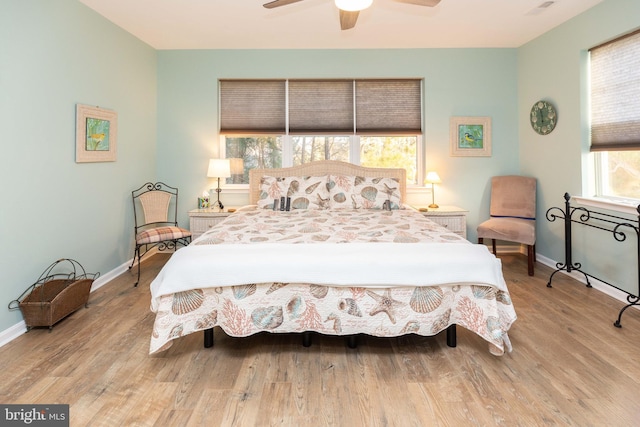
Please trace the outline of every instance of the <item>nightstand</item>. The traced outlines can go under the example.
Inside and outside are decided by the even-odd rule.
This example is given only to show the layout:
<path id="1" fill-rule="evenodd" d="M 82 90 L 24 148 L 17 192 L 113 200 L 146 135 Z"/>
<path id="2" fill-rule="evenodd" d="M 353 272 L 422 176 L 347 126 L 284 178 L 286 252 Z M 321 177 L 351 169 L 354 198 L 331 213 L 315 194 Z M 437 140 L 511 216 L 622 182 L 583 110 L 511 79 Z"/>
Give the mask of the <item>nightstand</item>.
<path id="1" fill-rule="evenodd" d="M 414 208 L 418 210 L 421 208 L 425 208 L 429 209 L 425 212 L 421 212 L 424 216 L 466 239 L 467 234 L 466 231 L 466 216 L 468 212 L 467 210 L 454 206 L 441 206 L 438 208 L 429 208 L 426 206 L 421 206 L 415 205 Z"/>
<path id="2" fill-rule="evenodd" d="M 227 207 L 222 211 L 216 208 L 205 208 L 203 209 L 194 209 L 189 211 L 188 213 L 190 224 L 190 230 L 192 234 L 192 241 L 194 240 L 214 226 L 219 223 L 233 213 L 228 211 Z M 234 210 L 234 207 L 230 208 Z"/>

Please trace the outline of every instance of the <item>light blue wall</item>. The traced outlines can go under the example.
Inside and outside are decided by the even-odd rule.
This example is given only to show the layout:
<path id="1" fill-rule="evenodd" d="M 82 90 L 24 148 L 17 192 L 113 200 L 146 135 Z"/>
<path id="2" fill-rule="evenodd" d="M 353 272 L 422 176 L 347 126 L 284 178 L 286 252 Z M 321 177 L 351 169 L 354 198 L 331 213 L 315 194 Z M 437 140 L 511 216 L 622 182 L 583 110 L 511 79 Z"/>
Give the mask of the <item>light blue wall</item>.
<path id="1" fill-rule="evenodd" d="M 187 211 L 195 207 L 197 196 L 216 185 L 205 177 L 208 159 L 218 155 L 218 104 L 217 81 L 221 78 L 314 78 L 363 77 L 411 77 L 424 79 L 426 162 L 428 169 L 437 169 L 443 181 L 436 190 L 437 202 L 442 205 L 453 204 L 469 209 L 469 239 L 476 240 L 475 226 L 488 212 L 488 184 L 490 176 L 499 173 L 518 173 L 519 167 L 517 96 L 517 51 L 513 49 L 410 49 L 404 50 L 228 50 L 160 51 L 158 55 L 158 165 L 159 177 L 180 186 L 183 210 L 181 223 L 187 223 Z M 449 157 L 449 118 L 453 116 L 491 116 L 493 156 L 482 158 Z"/>
<path id="2" fill-rule="evenodd" d="M 156 51 L 112 24 L 75 0 L 2 0 L 0 15 L 0 180 L 2 186 L 0 205 L 0 332 L 23 320 L 20 311 L 7 311 L 7 304 L 21 294 L 51 262 L 60 258 L 73 258 L 82 263 L 89 272 L 107 273 L 132 258 L 132 213 L 130 194 L 131 186 L 156 177 Z M 118 158 L 116 162 L 75 164 L 75 108 L 77 102 L 116 110 L 118 114 Z"/>
<path id="3" fill-rule="evenodd" d="M 132 257 L 130 191 L 134 185 L 158 178 L 181 188 L 181 224 L 187 225 L 187 211 L 195 206 L 195 197 L 215 185 L 205 177 L 207 160 L 218 155 L 217 86 L 218 78 L 424 77 L 426 168 L 438 170 L 444 182 L 435 190 L 439 204 L 455 204 L 469 209 L 469 239 L 475 241 L 475 227 L 488 213 L 488 181 L 495 174 L 522 173 L 539 178 L 539 217 L 549 206 L 561 204 L 564 191 L 577 194 L 582 191 L 588 133 L 585 94 L 586 48 L 639 26 L 640 4 L 637 0 L 610 0 L 518 49 L 314 50 L 267 50 L 155 51 L 74 0 L 1 0 L 0 29 L 0 130 L 0 175 L 3 185 L 0 213 L 0 299 L 5 305 L 20 294 L 51 261 L 65 256 L 80 260 L 90 272 L 110 272 Z M 112 163 L 75 164 L 75 103 L 97 105 L 116 110 L 119 115 L 118 162 Z M 449 118 L 453 116 L 491 116 L 493 125 L 493 156 L 488 158 L 449 157 Z M 531 132 L 527 114 L 535 99 L 549 99 L 557 105 L 561 122 L 552 134 L 543 138 Z M 540 254 L 561 262 L 563 255 L 562 230 L 556 225 L 541 220 L 537 246 Z M 589 256 L 589 251 L 607 245 L 617 249 L 608 236 L 594 242 L 578 235 L 581 262 L 598 265 L 604 276 L 615 281 L 617 260 L 599 262 L 600 255 Z M 20 313 L 0 309 L 0 332 L 22 320 Z M 635 261 L 631 259 L 624 274 L 635 278 Z"/>
<path id="4" fill-rule="evenodd" d="M 608 0 L 518 49 L 518 115 L 520 154 L 519 162 L 522 174 L 538 177 L 538 218 L 537 249 L 540 254 L 556 261 L 564 262 L 564 234 L 562 222 L 548 222 L 543 215 L 551 206 L 564 206 L 563 194 L 593 196 L 586 189 L 590 159 L 588 152 L 589 141 L 588 84 L 588 49 L 601 43 L 640 27 L 640 2 L 636 0 Z M 581 262 L 584 271 L 637 295 L 638 285 L 635 233 L 629 234 L 627 242 L 617 243 L 611 234 L 577 225 L 574 229 L 572 262 Z M 558 110 L 558 123 L 556 129 L 547 136 L 536 135 L 529 124 L 529 114 L 532 104 L 539 99 L 551 100 Z"/>

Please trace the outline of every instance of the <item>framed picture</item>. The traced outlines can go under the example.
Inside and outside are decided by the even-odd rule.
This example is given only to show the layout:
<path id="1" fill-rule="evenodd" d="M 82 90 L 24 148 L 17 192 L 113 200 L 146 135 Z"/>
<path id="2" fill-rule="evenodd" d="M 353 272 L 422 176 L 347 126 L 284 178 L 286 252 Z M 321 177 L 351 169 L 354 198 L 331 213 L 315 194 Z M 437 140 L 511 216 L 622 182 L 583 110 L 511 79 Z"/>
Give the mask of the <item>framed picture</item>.
<path id="1" fill-rule="evenodd" d="M 451 156 L 491 156 L 491 117 L 452 117 L 450 120 L 450 152 Z"/>
<path id="2" fill-rule="evenodd" d="M 115 111 L 87 105 L 77 104 L 76 113 L 76 162 L 105 162 L 116 161 L 117 135 L 117 114 Z"/>

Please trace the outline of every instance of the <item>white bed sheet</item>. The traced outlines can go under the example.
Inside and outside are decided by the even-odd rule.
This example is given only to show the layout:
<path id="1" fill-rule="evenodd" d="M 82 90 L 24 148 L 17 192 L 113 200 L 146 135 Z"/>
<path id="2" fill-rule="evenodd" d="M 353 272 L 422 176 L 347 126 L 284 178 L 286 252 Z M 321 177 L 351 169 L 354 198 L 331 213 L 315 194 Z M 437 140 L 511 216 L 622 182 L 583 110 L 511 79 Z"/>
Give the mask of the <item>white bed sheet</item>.
<path id="1" fill-rule="evenodd" d="M 484 245 L 475 245 L 432 222 L 419 213 L 411 210 L 377 211 L 346 210 L 338 211 L 327 210 L 280 212 L 265 210 L 251 210 L 237 213 L 221 227 L 217 227 L 204 234 L 190 245 L 176 252 L 151 284 L 152 310 L 156 312 L 160 296 L 201 288 L 273 282 L 294 283 L 308 283 L 336 286 L 360 286 L 384 288 L 396 286 L 423 286 L 462 283 L 482 283 L 506 292 L 501 263 Z"/>

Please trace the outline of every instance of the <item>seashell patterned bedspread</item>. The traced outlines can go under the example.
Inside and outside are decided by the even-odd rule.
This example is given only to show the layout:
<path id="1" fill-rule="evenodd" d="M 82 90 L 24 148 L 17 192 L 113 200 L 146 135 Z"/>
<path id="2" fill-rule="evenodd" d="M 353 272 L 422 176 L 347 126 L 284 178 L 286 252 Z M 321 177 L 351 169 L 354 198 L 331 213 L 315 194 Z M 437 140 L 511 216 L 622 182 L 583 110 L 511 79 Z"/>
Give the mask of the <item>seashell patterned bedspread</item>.
<path id="1" fill-rule="evenodd" d="M 278 333 L 311 331 L 335 335 L 365 334 L 384 337 L 397 336 L 410 333 L 431 336 L 455 324 L 474 332 L 487 341 L 491 354 L 500 355 L 511 349 L 507 332 L 517 317 L 508 292 L 484 283 L 443 283 L 438 286 L 407 286 L 380 288 L 329 286 L 301 283 L 259 283 L 209 287 L 178 292 L 160 297 L 150 344 L 150 355 L 165 350 L 181 336 L 218 326 L 231 336 L 241 337 L 264 331 Z M 402 209 L 393 211 L 367 210 L 298 210 L 287 212 L 260 210 L 235 213 L 196 240 L 191 245 L 246 244 L 276 242 L 308 243 L 393 242 L 399 243 L 436 242 L 467 243 L 462 238 L 412 210 Z"/>

